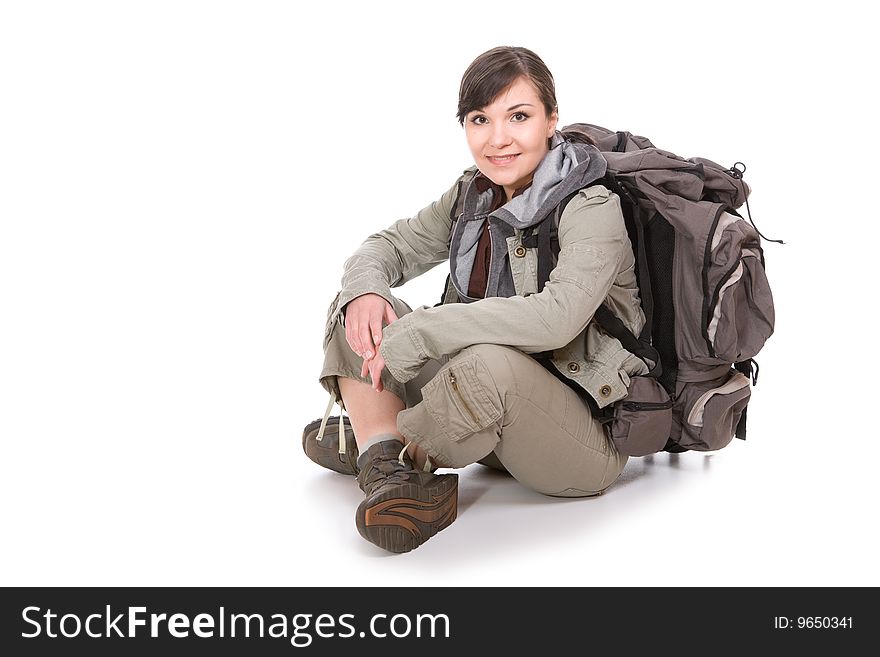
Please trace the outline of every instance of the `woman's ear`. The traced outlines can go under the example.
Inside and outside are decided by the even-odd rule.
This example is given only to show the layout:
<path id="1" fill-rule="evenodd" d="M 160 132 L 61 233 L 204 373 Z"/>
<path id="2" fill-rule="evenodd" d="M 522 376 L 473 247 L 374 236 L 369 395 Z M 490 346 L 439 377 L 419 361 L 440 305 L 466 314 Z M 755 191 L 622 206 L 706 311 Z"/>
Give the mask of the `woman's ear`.
<path id="1" fill-rule="evenodd" d="M 558 123 L 558 111 L 555 109 L 549 118 L 548 133 L 548 138 L 552 137 L 556 130 L 556 127 Z"/>

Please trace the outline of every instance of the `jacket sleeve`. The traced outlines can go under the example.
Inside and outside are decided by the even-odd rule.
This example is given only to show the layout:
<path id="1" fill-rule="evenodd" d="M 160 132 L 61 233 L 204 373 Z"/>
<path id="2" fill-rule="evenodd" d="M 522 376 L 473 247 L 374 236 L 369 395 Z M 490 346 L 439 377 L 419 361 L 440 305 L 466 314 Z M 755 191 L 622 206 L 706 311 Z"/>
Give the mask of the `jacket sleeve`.
<path id="1" fill-rule="evenodd" d="M 474 344 L 489 343 L 512 346 L 529 353 L 555 349 L 567 344 L 585 328 L 615 281 L 628 239 L 618 196 L 598 185 L 584 190 L 569 203 L 561 217 L 559 229 L 560 251 L 558 261 L 542 291 L 528 296 L 492 297 L 467 304 L 462 303 L 417 309 L 384 328 L 380 351 L 392 376 L 402 382 L 412 379 L 428 359 L 436 359 Z"/>
<path id="2" fill-rule="evenodd" d="M 436 265 L 448 259 L 448 241 L 452 220 L 451 214 L 457 197 L 459 182 L 463 176 L 440 198 L 423 209 L 411 218 L 399 220 L 388 228 L 369 236 L 351 257 L 345 261 L 341 290 L 335 304 L 340 312 L 349 301 L 364 294 L 375 293 L 392 303 L 390 288 L 399 286 L 429 270 Z"/>

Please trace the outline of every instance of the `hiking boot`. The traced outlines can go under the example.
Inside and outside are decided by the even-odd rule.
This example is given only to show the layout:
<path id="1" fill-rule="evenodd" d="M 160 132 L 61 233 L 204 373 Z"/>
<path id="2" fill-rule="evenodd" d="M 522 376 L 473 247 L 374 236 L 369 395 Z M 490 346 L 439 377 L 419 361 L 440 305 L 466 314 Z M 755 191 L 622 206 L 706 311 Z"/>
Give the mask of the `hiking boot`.
<path id="1" fill-rule="evenodd" d="M 322 426 L 324 419 L 318 419 L 308 424 L 303 430 L 302 443 L 306 455 L 314 462 L 333 471 L 348 475 L 356 475 L 358 471 L 357 464 L 358 450 L 353 431 L 348 418 L 343 415 L 341 427 L 339 416 L 326 417 L 326 425 Z M 338 450 L 342 443 L 342 453 Z"/>
<path id="2" fill-rule="evenodd" d="M 408 455 L 403 444 L 392 439 L 372 445 L 363 456 L 360 472 L 357 479 L 367 498 L 357 507 L 356 525 L 359 532 L 366 540 L 388 551 L 402 553 L 416 548 L 456 520 L 458 474 L 438 475 L 417 469 Z"/>

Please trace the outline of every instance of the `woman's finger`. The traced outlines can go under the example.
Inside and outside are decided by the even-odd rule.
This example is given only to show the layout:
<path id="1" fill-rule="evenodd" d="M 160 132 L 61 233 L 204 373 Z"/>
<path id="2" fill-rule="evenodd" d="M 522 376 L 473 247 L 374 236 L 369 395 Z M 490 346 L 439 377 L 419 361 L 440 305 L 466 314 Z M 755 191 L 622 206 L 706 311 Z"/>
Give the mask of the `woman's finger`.
<path id="1" fill-rule="evenodd" d="M 372 336 L 372 343 L 378 349 L 382 339 L 382 322 L 383 316 L 379 314 L 371 318 L 370 325 Z"/>
<path id="2" fill-rule="evenodd" d="M 394 310 L 391 304 L 386 304 L 384 315 L 385 320 L 387 324 L 389 324 L 399 319 Z"/>
<path id="3" fill-rule="evenodd" d="M 381 379 L 381 374 L 383 367 L 383 360 L 380 356 L 370 361 L 370 373 L 373 384 L 373 389 L 377 392 L 381 392 L 384 388 Z"/>
<path id="4" fill-rule="evenodd" d="M 371 321 L 363 322 L 358 326 L 358 339 L 363 349 L 362 356 L 367 359 L 373 358 L 375 352 L 374 351 L 373 341 L 371 333 Z"/>
<path id="5" fill-rule="evenodd" d="M 356 355 L 361 356 L 363 352 L 360 343 L 356 327 L 356 322 L 353 318 L 349 318 L 352 320 L 346 323 L 346 339 L 349 345 Z"/>

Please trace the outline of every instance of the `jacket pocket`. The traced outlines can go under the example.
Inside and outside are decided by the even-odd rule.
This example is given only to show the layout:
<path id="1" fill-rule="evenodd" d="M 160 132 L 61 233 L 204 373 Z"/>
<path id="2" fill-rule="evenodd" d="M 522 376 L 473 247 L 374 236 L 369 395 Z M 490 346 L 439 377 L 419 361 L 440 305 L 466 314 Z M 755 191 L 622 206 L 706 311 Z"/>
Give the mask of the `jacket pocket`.
<path id="1" fill-rule="evenodd" d="M 675 401 L 673 439 L 684 448 L 699 451 L 709 451 L 724 448 L 732 439 L 742 414 L 750 398 L 749 378 L 732 368 L 728 374 L 717 380 L 706 382 L 682 383 Z"/>
<path id="2" fill-rule="evenodd" d="M 632 378 L 628 390 L 627 397 L 616 404 L 613 413 L 613 418 L 610 424 L 610 435 L 619 453 L 630 456 L 642 456 L 660 451 L 666 445 L 672 429 L 672 412 L 673 402 L 669 395 L 656 379 L 649 377 L 637 376 Z"/>
<path id="3" fill-rule="evenodd" d="M 486 391 L 494 391 L 494 384 L 485 365 L 479 357 L 475 355 L 470 358 L 456 361 L 446 368 L 439 371 L 437 375 L 422 388 L 422 396 L 427 409 L 436 423 L 441 427 L 449 440 L 458 441 L 489 426 L 498 420 L 502 414 L 500 403 L 493 403 Z"/>
<path id="4" fill-rule="evenodd" d="M 748 359 L 757 354 L 774 330 L 775 315 L 772 297 L 764 266 L 763 254 L 756 234 L 745 221 L 723 211 L 717 222 L 705 265 L 705 297 L 702 329 L 708 356 L 727 362 L 736 362 Z"/>

